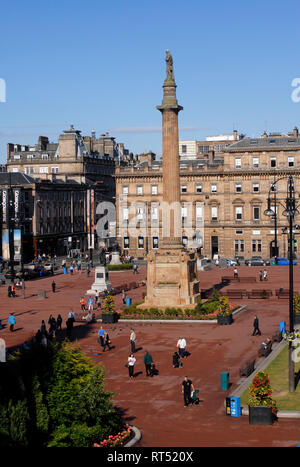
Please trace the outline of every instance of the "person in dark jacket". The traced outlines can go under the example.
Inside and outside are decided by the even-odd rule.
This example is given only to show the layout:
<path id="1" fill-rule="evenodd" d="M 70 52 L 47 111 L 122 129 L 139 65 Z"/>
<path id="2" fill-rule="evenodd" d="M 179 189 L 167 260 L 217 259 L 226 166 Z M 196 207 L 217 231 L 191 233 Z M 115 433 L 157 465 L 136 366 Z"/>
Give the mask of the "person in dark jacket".
<path id="1" fill-rule="evenodd" d="M 179 352 L 174 352 L 172 359 L 172 363 L 174 368 L 178 368 L 182 366 L 182 363 L 180 361 L 180 357 L 178 353 Z"/>
<path id="2" fill-rule="evenodd" d="M 257 335 L 261 335 L 261 332 L 259 328 L 259 320 L 257 316 L 256 315 L 253 323 L 254 330 L 253 328 L 253 331 L 252 336 Z"/>
<path id="3" fill-rule="evenodd" d="M 149 354 L 147 350 L 146 351 L 144 357 L 144 361 L 146 373 L 146 376 L 151 376 L 151 366 L 153 362 L 152 356 Z"/>
<path id="4" fill-rule="evenodd" d="M 61 330 L 62 328 L 61 329 L 62 322 L 62 318 L 60 314 L 59 314 L 56 321 L 57 326 L 57 330 Z"/>
<path id="5" fill-rule="evenodd" d="M 71 339 L 73 326 L 74 320 L 72 317 L 69 317 L 66 322 L 67 332 L 67 338 L 70 339 Z"/>

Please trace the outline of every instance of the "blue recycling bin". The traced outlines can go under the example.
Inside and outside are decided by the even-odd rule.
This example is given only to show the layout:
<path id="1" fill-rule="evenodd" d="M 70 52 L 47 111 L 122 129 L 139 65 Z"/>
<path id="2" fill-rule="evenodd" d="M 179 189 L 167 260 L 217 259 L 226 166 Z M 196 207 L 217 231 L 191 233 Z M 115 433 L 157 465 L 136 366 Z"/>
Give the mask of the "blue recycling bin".
<path id="1" fill-rule="evenodd" d="M 240 417 L 241 415 L 241 410 L 240 397 L 231 397 L 230 400 L 230 415 L 233 417 Z"/>
<path id="2" fill-rule="evenodd" d="M 282 335 L 285 334 L 286 330 L 285 332 L 285 325 L 286 325 L 285 321 L 280 321 L 279 326 L 279 331 L 281 331 Z"/>
<path id="3" fill-rule="evenodd" d="M 228 390 L 229 386 L 229 372 L 222 372 L 221 375 L 221 390 Z"/>
<path id="4" fill-rule="evenodd" d="M 66 274 L 67 274 L 67 269 L 65 266 L 63 269 L 63 273 Z"/>
<path id="5" fill-rule="evenodd" d="M 131 305 L 131 298 L 126 298 L 126 305 L 127 307 Z"/>

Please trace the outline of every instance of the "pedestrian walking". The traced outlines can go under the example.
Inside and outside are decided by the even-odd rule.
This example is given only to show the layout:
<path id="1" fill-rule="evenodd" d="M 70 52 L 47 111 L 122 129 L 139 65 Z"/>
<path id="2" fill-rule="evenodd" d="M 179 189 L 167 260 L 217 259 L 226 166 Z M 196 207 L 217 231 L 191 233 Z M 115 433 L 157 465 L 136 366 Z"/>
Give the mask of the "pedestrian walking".
<path id="1" fill-rule="evenodd" d="M 236 267 L 234 267 L 233 274 L 234 274 L 234 278 L 238 278 L 238 271 Z"/>
<path id="2" fill-rule="evenodd" d="M 184 400 L 184 407 L 187 407 L 191 401 L 191 396 L 195 389 L 192 382 L 186 375 L 182 383 L 182 392 Z"/>
<path id="3" fill-rule="evenodd" d="M 69 316 L 66 322 L 66 335 L 69 340 L 71 340 L 72 335 L 72 331 L 73 327 L 74 319 L 70 317 Z"/>
<path id="4" fill-rule="evenodd" d="M 56 284 L 54 280 L 53 279 L 51 286 L 52 284 L 52 292 L 55 293 L 56 289 Z"/>
<path id="5" fill-rule="evenodd" d="M 103 326 L 101 326 L 98 332 L 98 341 L 101 346 L 104 347 L 104 343 L 105 331 L 102 327 Z"/>
<path id="6" fill-rule="evenodd" d="M 259 320 L 257 316 L 256 315 L 253 323 L 254 330 L 253 328 L 253 331 L 252 336 L 254 336 L 258 334 L 259 335 L 261 335 L 261 332 L 259 328 Z"/>
<path id="7" fill-rule="evenodd" d="M 83 311 L 85 311 L 85 302 L 84 297 L 81 297 L 80 302 L 82 312 Z"/>
<path id="8" fill-rule="evenodd" d="M 11 286 L 11 293 L 14 298 L 16 295 L 14 282 Z"/>
<path id="9" fill-rule="evenodd" d="M 74 323 L 75 319 L 75 315 L 72 309 L 71 308 L 68 314 L 68 318 L 72 319 Z"/>
<path id="10" fill-rule="evenodd" d="M 131 355 L 129 355 L 128 359 L 128 363 L 129 377 L 132 378 L 134 377 L 134 367 L 136 360 L 136 359 L 132 353 Z"/>
<path id="11" fill-rule="evenodd" d="M 264 281 L 267 281 L 268 279 L 267 275 L 267 271 L 265 268 L 263 272 L 263 277 Z"/>
<path id="12" fill-rule="evenodd" d="M 151 354 L 150 355 L 146 349 L 146 351 L 144 357 L 144 362 L 145 366 L 146 376 L 151 376 L 151 366 L 153 362 L 153 360 Z"/>
<path id="13" fill-rule="evenodd" d="M 56 321 L 57 326 L 57 330 L 62 330 L 61 326 L 62 324 L 62 318 L 60 314 L 59 314 Z"/>
<path id="14" fill-rule="evenodd" d="M 11 297 L 12 296 L 11 285 L 9 285 L 8 288 L 8 297 Z"/>
<path id="15" fill-rule="evenodd" d="M 57 324 L 55 318 L 52 316 L 50 323 L 49 332 L 49 336 L 51 340 L 54 338 L 55 338 L 55 333 L 57 328 Z"/>
<path id="16" fill-rule="evenodd" d="M 13 312 L 11 312 L 9 317 L 8 319 L 8 323 L 10 326 L 10 328 L 9 328 L 12 333 L 14 330 L 14 326 L 16 323 L 16 319 Z"/>
<path id="17" fill-rule="evenodd" d="M 94 300 L 93 297 L 89 297 L 88 302 L 88 311 L 93 311 Z"/>
<path id="18" fill-rule="evenodd" d="M 98 292 L 97 301 L 97 308 L 101 308 L 101 303 L 100 292 Z"/>
<path id="19" fill-rule="evenodd" d="M 179 351 L 179 355 L 181 359 L 182 358 L 185 356 L 186 340 L 182 337 L 180 337 L 177 343 L 177 347 Z"/>
<path id="20" fill-rule="evenodd" d="M 108 347 L 108 350 L 111 350 L 110 343 L 111 343 L 109 337 L 108 333 L 106 331 L 104 338 L 103 352 L 105 352 L 105 348 Z"/>
<path id="21" fill-rule="evenodd" d="M 136 339 L 136 335 L 133 328 L 131 329 L 130 340 L 131 348 L 131 352 L 133 355 L 136 351 L 135 345 Z"/>
<path id="22" fill-rule="evenodd" d="M 138 265 L 135 263 L 133 266 L 133 272 L 134 274 L 138 274 Z"/>
<path id="23" fill-rule="evenodd" d="M 263 273 L 261 269 L 259 272 L 259 280 L 262 281 L 263 281 Z"/>
<path id="24" fill-rule="evenodd" d="M 122 300 L 123 304 L 126 304 L 126 293 L 123 289 L 122 291 Z"/>
<path id="25" fill-rule="evenodd" d="M 46 324 L 44 320 L 43 319 L 41 325 L 40 330 L 43 335 L 47 335 L 47 333 Z"/>

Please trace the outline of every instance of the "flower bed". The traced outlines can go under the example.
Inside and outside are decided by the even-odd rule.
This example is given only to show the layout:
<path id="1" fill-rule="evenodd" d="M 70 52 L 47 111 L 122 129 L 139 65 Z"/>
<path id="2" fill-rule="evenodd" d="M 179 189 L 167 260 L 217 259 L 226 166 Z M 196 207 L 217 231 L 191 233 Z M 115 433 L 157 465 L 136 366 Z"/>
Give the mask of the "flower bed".
<path id="1" fill-rule="evenodd" d="M 267 373 L 263 371 L 259 371 L 253 379 L 252 384 L 249 389 L 248 404 L 249 408 L 262 407 L 269 408 L 275 417 L 277 414 L 277 410 L 276 401 L 272 399 L 272 395 L 273 391 L 271 387 L 269 377 Z"/>
<path id="2" fill-rule="evenodd" d="M 115 436 L 111 435 L 109 437 L 98 444 L 94 442 L 94 447 L 106 447 L 104 448 L 113 447 L 119 447 L 123 446 L 125 442 L 128 442 L 133 433 L 128 424 L 126 424 L 126 428 Z"/>
<path id="3" fill-rule="evenodd" d="M 138 308 L 138 306 L 144 302 L 138 302 L 120 310 L 120 319 L 141 319 L 145 320 L 149 319 L 166 320 L 216 320 L 219 313 L 224 313 L 222 296 L 220 299 L 214 299 L 204 302 L 200 301 L 195 305 L 194 309 L 185 309 L 172 307 L 168 307 L 164 309 L 160 309 L 155 307 L 147 309 Z M 225 312 L 230 314 L 240 306 L 227 303 L 228 310 Z"/>

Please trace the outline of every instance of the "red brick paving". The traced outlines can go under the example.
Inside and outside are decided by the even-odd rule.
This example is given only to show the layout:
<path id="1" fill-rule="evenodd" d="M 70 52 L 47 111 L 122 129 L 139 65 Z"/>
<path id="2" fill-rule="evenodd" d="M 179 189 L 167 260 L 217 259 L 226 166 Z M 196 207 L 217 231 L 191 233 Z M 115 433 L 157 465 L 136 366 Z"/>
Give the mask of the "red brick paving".
<path id="1" fill-rule="evenodd" d="M 143 348 L 136 353 L 137 361 L 134 371 L 138 374 L 134 380 L 128 378 L 128 371 L 124 366 L 130 349 L 129 338 L 131 323 L 125 322 L 106 326 L 115 349 L 102 354 L 96 340 L 100 322 L 89 326 L 75 322 L 74 336 L 85 352 L 96 362 L 103 362 L 106 369 L 107 389 L 113 391 L 115 404 L 123 410 L 128 421 L 141 429 L 142 435 L 140 446 L 162 447 L 175 446 L 296 446 L 300 441 L 300 419 L 281 419 L 272 426 L 250 426 L 246 416 L 235 418 L 225 415 L 224 400 L 229 391 L 222 391 L 220 387 L 220 373 L 228 370 L 230 374 L 230 391 L 236 388 L 239 377 L 239 368 L 248 358 L 256 357 L 259 344 L 264 338 L 272 336 L 278 329 L 279 321 L 285 320 L 288 327 L 288 300 L 279 300 L 275 297 L 265 300 L 232 300 L 233 303 L 247 303 L 247 310 L 236 316 L 232 326 L 220 326 L 210 323 L 133 323 L 137 336 L 137 347 Z M 10 333 L 7 326 L 0 332 L 0 336 L 6 340 L 7 346 L 21 344 L 39 328 L 42 319 L 47 320 L 51 312 L 55 317 L 61 312 L 64 324 L 70 309 L 79 310 L 79 300 L 93 282 L 93 273 L 88 279 L 84 272 L 80 275 L 56 275 L 57 293 L 51 293 L 51 277 L 26 283 L 26 297 L 8 298 L 6 286 L 0 288 L 1 316 L 5 325 L 10 310 L 14 309 L 17 320 L 16 332 Z M 268 288 L 274 290 L 280 287 L 288 288 L 288 266 L 268 267 L 269 279 L 268 283 L 242 284 L 230 284 L 229 288 Z M 200 391 L 201 405 L 184 408 L 181 392 L 181 385 L 184 375 L 188 375 Z M 191 356 L 183 360 L 183 369 L 172 369 L 172 357 L 179 335 L 185 336 Z M 217 269 L 199 273 L 201 288 L 208 288 L 220 282 L 221 276 L 234 274 L 231 268 L 225 270 Z M 139 275 L 134 276 L 132 272 L 110 272 L 110 279 L 113 285 L 145 278 L 145 268 L 141 266 Z M 145 348 L 151 353 L 159 371 L 159 376 L 149 378 L 145 376 L 143 358 Z M 239 275 L 258 277 L 259 267 L 239 267 Z M 259 316 L 262 336 L 251 337 L 254 314 Z M 145 286 L 127 293 L 135 301 L 141 299 Z M 295 290 L 300 290 L 300 266 L 295 266 L 294 271 Z M 47 289 L 47 299 L 39 301 L 36 295 L 37 289 Z M 121 294 L 115 297 L 117 307 L 121 306 Z"/>

